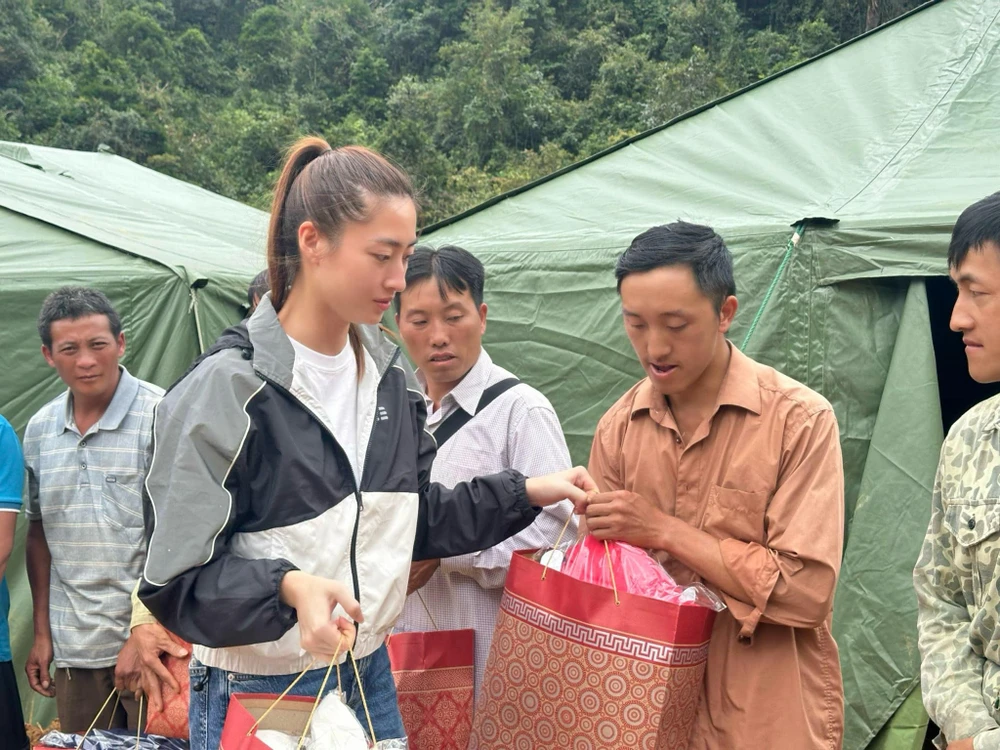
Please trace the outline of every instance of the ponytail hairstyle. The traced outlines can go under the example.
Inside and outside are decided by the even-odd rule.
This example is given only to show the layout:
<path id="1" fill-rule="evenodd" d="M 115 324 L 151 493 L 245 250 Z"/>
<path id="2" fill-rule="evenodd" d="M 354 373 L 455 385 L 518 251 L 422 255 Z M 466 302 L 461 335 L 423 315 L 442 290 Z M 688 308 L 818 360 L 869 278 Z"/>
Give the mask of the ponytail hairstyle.
<path id="1" fill-rule="evenodd" d="M 370 215 L 372 199 L 406 197 L 416 202 L 415 190 L 408 176 L 384 157 L 364 147 L 347 145 L 333 150 L 324 139 L 313 136 L 300 139 L 289 149 L 276 186 L 272 203 L 267 243 L 267 259 L 272 305 L 276 311 L 280 311 L 295 280 L 300 264 L 298 229 L 303 222 L 312 221 L 322 235 L 334 242 L 340 237 L 347 222 L 365 221 Z M 350 324 L 349 339 L 356 358 L 360 378 L 364 368 L 364 353 L 357 326 Z"/>

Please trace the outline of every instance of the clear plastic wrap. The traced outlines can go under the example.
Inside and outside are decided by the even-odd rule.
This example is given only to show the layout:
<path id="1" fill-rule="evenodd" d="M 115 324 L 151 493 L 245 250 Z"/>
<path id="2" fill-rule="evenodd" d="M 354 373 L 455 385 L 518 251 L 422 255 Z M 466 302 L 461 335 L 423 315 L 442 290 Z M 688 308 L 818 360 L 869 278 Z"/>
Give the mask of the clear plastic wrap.
<path id="1" fill-rule="evenodd" d="M 61 748 L 87 750 L 144 750 L 188 750 L 190 744 L 185 740 L 167 738 L 155 735 L 145 735 L 140 737 L 137 745 L 136 732 L 124 730 L 93 730 L 81 741 L 81 735 L 52 731 L 43 736 L 34 747 L 49 748 Z"/>
<path id="2" fill-rule="evenodd" d="M 726 608 L 721 599 L 700 582 L 683 587 L 676 583 L 655 558 L 643 549 L 621 542 L 602 542 L 588 534 L 584 539 L 569 548 L 561 565 L 561 572 L 582 581 L 679 605 L 691 605 L 705 607 L 717 612 Z M 611 568 L 607 567 L 610 559 Z"/>

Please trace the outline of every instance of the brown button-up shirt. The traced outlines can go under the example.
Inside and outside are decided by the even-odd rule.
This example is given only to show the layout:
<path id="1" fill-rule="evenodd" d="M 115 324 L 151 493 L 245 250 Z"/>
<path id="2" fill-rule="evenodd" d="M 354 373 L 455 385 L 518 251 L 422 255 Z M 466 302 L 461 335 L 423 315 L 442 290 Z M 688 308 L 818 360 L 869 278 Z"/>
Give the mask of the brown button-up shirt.
<path id="1" fill-rule="evenodd" d="M 838 651 L 830 630 L 832 605 L 842 554 L 844 514 L 844 479 L 837 423 L 830 403 L 810 389 L 751 359 L 731 345 L 732 356 L 713 415 L 699 427 L 686 445 L 665 400 L 645 379 L 630 390 L 601 418 L 591 452 L 590 471 L 602 491 L 628 490 L 653 500 L 666 512 L 720 539 L 722 555 L 729 571 L 749 595 L 746 602 L 719 592 L 729 608 L 717 617 L 712 637 L 701 705 L 689 750 L 840 749 L 843 731 L 843 697 Z M 667 568 L 681 583 L 700 579 L 675 560 L 665 560 Z"/>

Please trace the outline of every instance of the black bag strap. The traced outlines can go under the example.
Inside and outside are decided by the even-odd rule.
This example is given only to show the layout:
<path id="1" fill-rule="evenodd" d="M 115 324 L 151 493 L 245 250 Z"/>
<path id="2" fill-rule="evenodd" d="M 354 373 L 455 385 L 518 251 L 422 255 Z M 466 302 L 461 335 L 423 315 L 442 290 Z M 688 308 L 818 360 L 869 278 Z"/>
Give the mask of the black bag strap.
<path id="1" fill-rule="evenodd" d="M 433 434 L 439 449 L 465 425 L 474 417 L 466 411 L 459 407 L 440 424 Z M 477 415 L 498 397 L 521 382 L 515 376 L 498 382 L 484 390 L 477 407 Z"/>

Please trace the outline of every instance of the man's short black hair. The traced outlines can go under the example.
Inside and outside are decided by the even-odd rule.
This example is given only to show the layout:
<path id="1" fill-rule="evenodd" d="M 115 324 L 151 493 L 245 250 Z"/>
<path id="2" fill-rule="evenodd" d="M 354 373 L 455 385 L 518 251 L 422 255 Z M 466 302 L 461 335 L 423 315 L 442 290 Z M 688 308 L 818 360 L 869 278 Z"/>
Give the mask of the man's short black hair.
<path id="1" fill-rule="evenodd" d="M 680 221 L 671 224 L 655 226 L 634 238 L 627 250 L 619 257 L 615 269 L 618 290 L 620 294 L 622 281 L 630 274 L 647 272 L 658 268 L 679 265 L 685 265 L 691 268 L 698 286 L 702 293 L 714 302 L 716 312 L 720 311 L 725 299 L 736 294 L 732 257 L 722 238 L 711 227 Z"/>
<path id="2" fill-rule="evenodd" d="M 482 305 L 485 279 L 485 269 L 480 260 L 466 250 L 458 246 L 448 245 L 435 249 L 425 245 L 417 246 L 409 260 L 406 275 L 406 283 L 407 287 L 429 279 L 436 279 L 442 299 L 446 298 L 449 289 L 460 294 L 468 291 L 477 307 Z M 397 292 L 394 301 L 396 312 L 400 312 L 401 299 Z"/>
<path id="3" fill-rule="evenodd" d="M 248 304 L 251 309 L 254 308 L 258 300 L 264 296 L 269 290 L 269 281 L 268 270 L 266 269 L 256 275 L 248 287 L 247 296 Z"/>
<path id="4" fill-rule="evenodd" d="M 122 331 L 120 318 L 110 301 L 102 292 L 92 288 L 73 286 L 64 286 L 49 294 L 44 301 L 38 319 L 37 328 L 42 342 L 48 349 L 52 348 L 51 326 L 55 322 L 62 320 L 74 320 L 92 315 L 105 315 L 108 319 L 110 330 L 116 340 Z"/>
<path id="5" fill-rule="evenodd" d="M 993 243 L 1000 251 L 1000 192 L 996 192 L 967 207 L 960 215 L 954 227 L 948 253 L 949 268 L 958 268 L 964 261 L 970 250 L 980 251 L 986 243 Z"/>

